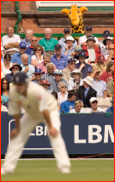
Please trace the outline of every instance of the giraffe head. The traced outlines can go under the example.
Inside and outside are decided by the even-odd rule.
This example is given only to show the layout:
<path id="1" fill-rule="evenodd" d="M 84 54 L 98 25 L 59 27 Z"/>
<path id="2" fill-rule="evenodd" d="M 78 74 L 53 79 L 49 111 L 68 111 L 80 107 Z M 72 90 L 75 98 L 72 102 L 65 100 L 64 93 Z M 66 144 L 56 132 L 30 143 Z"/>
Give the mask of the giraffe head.
<path id="1" fill-rule="evenodd" d="M 77 8 L 77 5 L 72 5 L 70 10 L 68 9 L 64 9 L 60 12 L 65 15 L 66 15 L 70 18 L 71 22 L 72 25 L 75 26 L 79 26 L 79 24 L 81 21 L 82 20 L 83 22 L 83 14 L 87 12 L 89 10 L 85 7 Z"/>

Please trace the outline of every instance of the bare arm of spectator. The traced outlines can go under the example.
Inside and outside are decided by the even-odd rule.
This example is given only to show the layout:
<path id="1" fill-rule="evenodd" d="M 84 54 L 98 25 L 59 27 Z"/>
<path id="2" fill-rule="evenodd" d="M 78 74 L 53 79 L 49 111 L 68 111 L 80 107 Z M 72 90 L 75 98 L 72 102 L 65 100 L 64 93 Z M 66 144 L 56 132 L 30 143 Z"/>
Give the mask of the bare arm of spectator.
<path id="1" fill-rule="evenodd" d="M 14 48 L 14 46 L 8 43 L 8 44 L 3 47 L 6 49 Z"/>
<path id="2" fill-rule="evenodd" d="M 104 63 L 107 65 L 109 61 L 110 63 L 111 59 L 114 55 L 114 51 L 113 50 L 109 50 L 109 56 L 106 62 Z"/>
<path id="3" fill-rule="evenodd" d="M 103 98 L 106 98 L 107 96 L 107 89 L 106 91 L 105 89 Z"/>
<path id="4" fill-rule="evenodd" d="M 107 93 L 108 97 L 113 97 L 114 95 L 114 85 L 112 89 L 112 87 L 111 82 L 108 82 L 107 85 Z"/>
<path id="5" fill-rule="evenodd" d="M 85 68 L 85 64 L 83 63 L 82 63 L 79 68 L 79 69 L 81 72 L 84 66 Z"/>
<path id="6" fill-rule="evenodd" d="M 16 42 L 8 44 L 11 45 L 15 47 L 18 47 L 19 46 L 19 42 Z"/>
<path id="7" fill-rule="evenodd" d="M 99 72 L 99 69 L 97 68 L 92 72 L 91 77 L 94 78 L 96 73 Z"/>
<path id="8" fill-rule="evenodd" d="M 68 52 L 68 45 L 65 46 L 65 51 L 66 52 L 63 54 L 67 56 Z"/>

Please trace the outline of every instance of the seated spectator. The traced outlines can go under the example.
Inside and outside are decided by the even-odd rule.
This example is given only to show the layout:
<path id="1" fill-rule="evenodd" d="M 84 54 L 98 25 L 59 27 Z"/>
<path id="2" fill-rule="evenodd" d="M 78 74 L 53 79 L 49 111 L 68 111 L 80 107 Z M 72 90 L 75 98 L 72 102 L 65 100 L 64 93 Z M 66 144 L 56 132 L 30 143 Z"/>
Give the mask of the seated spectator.
<path id="1" fill-rule="evenodd" d="M 107 83 L 109 83 L 107 82 L 113 79 L 112 73 L 114 70 L 114 63 L 112 62 L 110 62 L 107 64 L 106 71 L 101 74 L 100 79 L 101 80 L 105 81 Z"/>
<path id="2" fill-rule="evenodd" d="M 106 112 L 107 113 L 114 113 L 114 96 L 113 96 L 112 100 L 111 103 L 112 101 L 112 106 L 107 109 Z"/>
<path id="3" fill-rule="evenodd" d="M 61 45 L 57 44 L 56 46 L 55 44 L 55 53 L 51 58 L 51 63 L 54 63 L 57 69 L 63 70 L 68 64 L 67 59 L 68 61 L 68 57 L 62 54 L 61 53 L 62 48 Z"/>
<path id="4" fill-rule="evenodd" d="M 98 68 L 100 71 L 102 73 L 106 71 L 106 67 L 105 63 L 106 61 L 104 56 L 102 55 L 101 55 L 97 57 L 96 62 L 98 63 L 95 64 L 95 68 Z"/>
<path id="5" fill-rule="evenodd" d="M 11 55 L 12 55 L 19 51 L 18 46 L 19 48 L 19 42 L 20 44 L 21 40 L 19 36 L 19 35 L 14 34 L 14 28 L 10 26 L 8 28 L 7 26 L 6 32 L 7 30 L 7 35 L 4 35 L 2 38 L 2 43 L 6 53 L 10 54 Z"/>
<path id="6" fill-rule="evenodd" d="M 76 64 L 79 63 L 79 56 L 78 55 L 81 51 L 82 53 L 82 49 L 83 50 L 81 46 L 77 45 L 78 46 L 75 46 L 74 50 L 75 54 L 74 54 L 73 58 L 76 59 Z"/>
<path id="7" fill-rule="evenodd" d="M 22 26 L 18 28 L 17 31 L 19 34 L 24 34 L 25 32 L 24 26 L 23 28 Z M 20 37 L 21 40 L 25 38 L 24 37 Z"/>
<path id="8" fill-rule="evenodd" d="M 20 65 L 22 64 L 21 57 L 21 55 L 25 54 L 26 50 L 26 43 L 25 42 L 21 42 L 19 45 L 19 52 L 16 53 L 12 55 L 11 60 L 12 63 L 16 63 Z M 31 64 L 31 56 L 27 54 L 29 58 L 29 64 Z"/>
<path id="9" fill-rule="evenodd" d="M 3 103 L 8 101 L 9 97 L 9 82 L 6 78 L 2 78 L 1 81 L 1 96 Z"/>
<path id="10" fill-rule="evenodd" d="M 69 114 L 70 113 L 86 113 L 86 111 L 82 108 L 83 106 L 83 102 L 81 100 L 77 100 L 75 103 L 75 109 L 70 110 Z"/>
<path id="11" fill-rule="evenodd" d="M 100 79 L 100 70 L 97 72 L 96 73 L 94 77 L 94 81 L 92 87 L 97 93 L 96 97 L 101 97 L 106 98 L 107 96 L 106 82 L 101 80 Z"/>
<path id="12" fill-rule="evenodd" d="M 61 112 L 68 113 L 70 112 L 70 110 L 74 109 L 75 102 L 76 98 L 76 92 L 72 90 L 70 91 L 68 91 L 68 99 L 66 101 L 62 102 L 60 108 Z"/>
<path id="13" fill-rule="evenodd" d="M 2 98 L 1 97 L 1 111 L 4 112 L 8 112 L 7 106 L 6 108 L 2 103 L 3 103 Z"/>
<path id="14" fill-rule="evenodd" d="M 11 55 L 9 54 L 5 54 L 4 58 L 4 62 L 1 64 L 2 70 L 2 71 L 4 74 L 5 75 L 9 74 L 10 73 L 12 72 L 9 70 L 12 66 L 12 63 L 10 62 L 11 60 Z"/>
<path id="15" fill-rule="evenodd" d="M 31 39 L 31 43 L 29 47 L 28 46 L 25 53 L 29 54 L 30 56 L 35 55 L 34 49 L 37 44 L 38 46 L 38 41 L 37 37 L 33 36 Z"/>
<path id="16" fill-rule="evenodd" d="M 52 83 L 52 81 L 55 77 L 54 78 L 54 73 L 55 65 L 53 63 L 49 63 L 46 65 L 47 71 L 47 73 L 43 74 L 41 78 L 42 79 L 48 80 L 48 82 Z"/>
<path id="17" fill-rule="evenodd" d="M 95 63 L 95 58 L 96 60 L 98 56 L 101 55 L 101 52 L 99 48 L 95 46 L 95 42 L 96 42 L 94 38 L 92 37 L 94 36 L 88 36 L 86 41 L 87 45 L 83 46 L 82 49 L 84 49 L 86 52 L 86 56 L 89 56 L 88 61 L 91 63 Z"/>
<path id="18" fill-rule="evenodd" d="M 12 82 L 13 76 L 16 71 L 21 71 L 22 69 L 22 67 L 18 64 L 14 64 L 10 69 L 11 73 L 6 75 L 5 77 L 9 82 L 10 84 Z"/>
<path id="19" fill-rule="evenodd" d="M 5 62 L 4 61 L 4 58 L 5 52 L 1 41 L 1 63 Z"/>
<path id="20" fill-rule="evenodd" d="M 49 92 L 50 92 L 48 88 L 51 84 L 52 83 L 50 83 L 46 80 L 42 80 L 38 83 L 41 85 Z"/>
<path id="21" fill-rule="evenodd" d="M 107 37 L 105 37 L 107 38 L 103 40 L 103 44 L 100 44 L 100 46 L 101 54 L 105 56 L 108 55 L 108 45 L 112 43 L 113 43 L 113 37 L 109 36 Z"/>
<path id="22" fill-rule="evenodd" d="M 68 97 L 68 93 L 66 89 L 66 83 L 64 81 L 60 81 L 58 84 L 58 90 L 59 88 L 58 97 L 58 104 L 60 104 L 65 101 L 66 101 Z"/>
<path id="23" fill-rule="evenodd" d="M 82 100 L 84 104 L 84 107 L 91 107 L 90 104 L 89 100 L 90 100 L 91 97 L 96 97 L 97 92 L 92 88 L 93 83 L 93 79 L 89 76 L 87 76 L 87 77 L 83 79 L 83 85 L 79 87 L 79 88 L 77 92 L 77 100 Z"/>
<path id="24" fill-rule="evenodd" d="M 26 38 L 22 39 L 23 40 L 21 41 L 26 43 L 26 46 L 27 48 L 31 46 L 31 40 L 33 36 L 33 30 L 27 29 L 29 30 L 26 30 L 25 34 Z"/>
<path id="25" fill-rule="evenodd" d="M 63 49 L 61 53 L 67 56 L 69 60 L 71 58 L 71 54 L 74 53 L 74 48 L 73 44 L 75 41 L 73 37 L 71 36 L 67 36 L 65 41 L 66 45 L 64 49 Z"/>
<path id="26" fill-rule="evenodd" d="M 61 81 L 65 82 L 66 86 L 66 90 L 67 88 L 67 84 L 65 80 L 63 79 L 62 78 L 63 74 L 62 71 L 57 69 L 54 73 L 54 75 L 55 79 L 53 80 L 52 81 L 50 88 L 50 90 L 57 92 L 59 92 L 58 83 Z"/>
<path id="27" fill-rule="evenodd" d="M 43 58 L 44 61 L 40 63 L 37 65 L 37 70 L 38 68 L 42 70 L 42 72 L 47 73 L 47 67 L 46 67 L 48 63 L 50 63 L 51 58 L 51 54 L 49 53 L 44 53 Z M 54 70 L 55 72 L 56 68 L 56 66 Z M 54 64 L 54 66 L 55 66 L 55 65 Z"/>
<path id="28" fill-rule="evenodd" d="M 22 65 L 21 63 L 22 70 L 25 74 L 26 73 L 29 78 L 32 78 L 34 76 L 33 73 L 34 71 L 35 73 L 35 69 L 34 66 L 30 65 L 29 62 L 29 58 L 27 54 L 23 54 L 21 57 Z"/>
<path id="29" fill-rule="evenodd" d="M 37 83 L 41 81 L 41 78 L 44 73 L 44 72 L 41 71 L 41 69 L 35 69 L 35 72 L 33 73 L 34 75 L 34 77 L 32 81 L 35 81 L 33 82 Z"/>
<path id="30" fill-rule="evenodd" d="M 112 43 L 111 42 L 108 46 L 108 54 L 106 55 L 105 56 L 106 61 L 107 59 L 106 64 L 111 61 L 114 62 L 114 44 Z"/>
<path id="31" fill-rule="evenodd" d="M 71 77 L 71 78 L 68 83 L 68 90 L 73 90 L 77 91 L 80 85 L 80 83 L 82 79 L 82 74 L 79 69 L 74 69 L 72 73 L 70 73 Z"/>
<path id="32" fill-rule="evenodd" d="M 51 29 L 47 28 L 44 30 L 44 32 L 45 38 L 41 39 L 39 42 L 40 45 L 44 48 L 45 52 L 49 52 L 52 56 L 54 53 L 54 48 L 57 43 L 58 45 L 58 41 L 55 39 L 51 37 L 52 33 Z"/>
<path id="33" fill-rule="evenodd" d="M 107 37 L 111 37 L 110 31 L 109 30 L 105 30 L 102 35 L 103 35 L 103 38 L 100 42 L 99 40 L 100 49 L 102 45 L 103 48 L 104 46 L 103 42 Z"/>
<path id="34" fill-rule="evenodd" d="M 85 35 L 81 36 L 79 39 L 79 45 L 83 46 L 82 47 L 87 45 L 87 41 L 86 43 L 87 40 L 87 37 L 92 35 L 93 31 L 92 32 L 92 27 L 91 26 L 87 26 L 85 29 Z M 95 46 L 99 47 L 99 45 L 98 38 L 94 37 L 95 41 Z"/>
<path id="35" fill-rule="evenodd" d="M 69 81 L 71 77 L 70 78 L 70 74 L 75 68 L 76 63 L 75 65 L 76 60 L 72 58 L 71 57 L 68 61 L 68 66 L 64 69 L 62 71 L 63 75 L 63 79 L 68 83 L 68 81 Z"/>
<path id="36" fill-rule="evenodd" d="M 114 95 L 114 70 L 112 73 L 113 79 L 108 82 L 107 85 L 107 96 L 109 97 L 113 97 Z"/>
<path id="37" fill-rule="evenodd" d="M 35 68 L 39 63 L 43 62 L 43 49 L 41 45 L 36 45 L 34 48 L 34 54 L 36 55 L 32 55 L 31 60 L 32 60 L 31 63 Z"/>
<path id="38" fill-rule="evenodd" d="M 88 111 L 87 109 L 87 113 L 104 113 L 105 112 L 102 108 L 98 107 L 98 102 L 96 97 L 91 97 L 90 99 L 90 103 L 91 107 Z"/>
<path id="39" fill-rule="evenodd" d="M 76 68 L 80 70 L 82 73 L 84 79 L 87 75 L 87 72 L 88 68 L 92 68 L 91 65 L 90 65 L 86 63 L 85 62 L 86 57 L 87 59 L 86 53 L 85 55 L 84 51 L 83 51 L 78 54 L 79 58 L 79 63 L 76 64 Z"/>

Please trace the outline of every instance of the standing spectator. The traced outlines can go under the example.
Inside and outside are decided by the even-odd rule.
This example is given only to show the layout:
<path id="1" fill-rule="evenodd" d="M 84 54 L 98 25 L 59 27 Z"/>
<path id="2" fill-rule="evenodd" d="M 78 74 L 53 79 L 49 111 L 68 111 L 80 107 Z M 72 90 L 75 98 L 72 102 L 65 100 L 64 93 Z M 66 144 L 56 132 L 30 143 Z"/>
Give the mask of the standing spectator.
<path id="1" fill-rule="evenodd" d="M 105 112 L 102 108 L 98 107 L 98 102 L 96 97 L 92 97 L 90 98 L 90 102 L 91 108 L 86 112 L 89 113 L 101 113 L 99 112 L 104 113 Z"/>
<path id="2" fill-rule="evenodd" d="M 6 32 L 7 30 L 7 35 L 4 35 L 2 38 L 2 43 L 6 53 L 10 54 L 11 55 L 12 55 L 20 50 L 18 48 L 20 42 L 21 42 L 19 35 L 14 34 L 14 28 L 10 26 L 8 28 L 7 26 Z"/>
<path id="3" fill-rule="evenodd" d="M 82 100 L 84 104 L 84 107 L 91 107 L 90 104 L 89 100 L 90 100 L 91 97 L 96 97 L 96 93 L 97 93 L 92 87 L 93 83 L 93 79 L 89 76 L 87 76 L 87 77 L 83 79 L 83 85 L 79 87 L 78 91 L 77 92 L 77 100 Z"/>
<path id="4" fill-rule="evenodd" d="M 107 85 L 107 93 L 108 97 L 113 97 L 114 95 L 114 70 L 112 73 L 113 79 L 108 82 Z"/>
<path id="5" fill-rule="evenodd" d="M 70 113 L 86 113 L 86 112 L 83 108 L 82 110 L 83 105 L 83 102 L 81 100 L 77 100 L 75 103 L 75 109 L 70 110 L 69 114 Z"/>
<path id="6" fill-rule="evenodd" d="M 33 82 L 38 83 L 41 81 L 41 78 L 44 73 L 44 72 L 41 71 L 41 69 L 36 69 L 34 73 L 33 72 L 34 76 L 34 80 L 31 81 L 35 81 Z"/>
<path id="7" fill-rule="evenodd" d="M 9 99 L 9 82 L 6 78 L 2 78 L 1 81 L 1 96 L 3 103 L 8 101 Z"/>
<path id="8" fill-rule="evenodd" d="M 63 70 L 68 64 L 67 59 L 68 61 L 68 57 L 62 54 L 61 53 L 62 49 L 61 45 L 57 44 L 56 46 L 55 44 L 55 53 L 51 58 L 51 62 L 54 63 L 57 69 Z"/>
<path id="9" fill-rule="evenodd" d="M 44 32 L 45 38 L 41 39 L 39 42 L 39 44 L 43 47 L 44 47 L 45 52 L 49 52 L 52 56 L 54 53 L 54 48 L 57 43 L 58 45 L 58 41 L 55 39 L 54 39 L 51 37 L 52 33 L 51 29 L 47 28 L 44 30 Z"/>
<path id="10" fill-rule="evenodd" d="M 97 57 L 96 62 L 98 63 L 95 64 L 95 68 L 98 68 L 100 71 L 102 73 L 106 71 L 106 67 L 105 63 L 106 61 L 104 56 L 102 55 L 101 55 Z"/>
<path id="11" fill-rule="evenodd" d="M 58 84 L 58 90 L 59 88 L 58 97 L 58 104 L 60 104 L 65 101 L 66 101 L 68 97 L 68 93 L 66 89 L 66 83 L 64 81 L 60 81 Z"/>
<path id="12" fill-rule="evenodd" d="M 11 60 L 11 55 L 9 54 L 5 54 L 4 58 L 4 62 L 1 64 L 2 70 L 2 71 L 4 74 L 5 75 L 9 74 L 10 73 L 12 72 L 9 70 L 12 66 L 12 63 L 10 62 Z"/>
<path id="13" fill-rule="evenodd" d="M 114 44 L 112 43 L 111 42 L 108 46 L 108 55 L 105 55 L 105 59 L 107 60 L 106 64 L 111 61 L 114 62 Z"/>
<path id="14" fill-rule="evenodd" d="M 64 69 L 62 71 L 63 75 L 63 79 L 68 83 L 68 81 L 69 81 L 71 77 L 70 78 L 70 74 L 75 68 L 76 63 L 75 65 L 76 60 L 72 58 L 71 57 L 68 61 L 68 66 Z"/>
<path id="15" fill-rule="evenodd" d="M 39 63 L 43 62 L 43 49 L 41 45 L 37 45 L 34 47 L 34 51 L 35 55 L 32 55 L 31 59 L 32 59 L 31 63 L 35 68 Z"/>
<path id="16" fill-rule="evenodd" d="M 26 43 L 24 42 L 20 42 L 19 47 L 19 52 L 16 53 L 12 55 L 11 60 L 12 63 L 16 63 L 21 65 L 22 63 L 21 59 L 21 55 L 25 54 L 26 48 Z M 29 58 L 29 64 L 31 64 L 31 56 L 27 54 Z"/>
<path id="17" fill-rule="evenodd" d="M 33 36 L 31 39 L 31 43 L 29 47 L 26 49 L 26 53 L 30 55 L 30 56 L 35 55 L 34 50 L 35 46 L 39 44 L 38 43 L 37 37 Z"/>
<path id="18" fill-rule="evenodd" d="M 91 26 L 87 26 L 85 29 L 85 35 L 81 36 L 79 39 L 79 45 L 84 46 L 88 45 L 87 44 L 87 43 L 86 40 L 87 42 L 87 37 L 92 35 L 93 31 L 92 32 L 92 27 Z M 99 47 L 99 45 L 98 38 L 94 37 L 95 41 L 95 46 Z"/>
<path id="19" fill-rule="evenodd" d="M 100 49 L 101 49 L 101 54 L 105 56 L 108 55 L 108 46 L 110 44 L 113 43 L 113 37 L 110 36 L 106 37 L 106 39 L 103 40 L 103 45 L 102 44 L 100 45 Z M 104 46 L 103 46 L 104 45 Z"/>
<path id="20" fill-rule="evenodd" d="M 26 73 L 29 78 L 31 78 L 35 75 L 32 74 L 36 71 L 35 70 L 34 66 L 31 65 L 27 62 L 29 62 L 29 58 L 27 54 L 23 54 L 21 57 L 22 65 L 21 63 L 22 70 L 25 74 Z"/>
<path id="21" fill-rule="evenodd" d="M 68 99 L 66 101 L 62 102 L 60 108 L 62 113 L 62 111 L 65 113 L 69 113 L 70 111 L 70 110 L 74 109 L 74 106 L 76 98 L 76 92 L 72 90 L 70 91 L 68 91 Z"/>
<path id="22" fill-rule="evenodd" d="M 104 82 L 109 83 L 107 82 L 113 79 L 112 76 L 113 78 L 112 73 L 114 70 L 114 63 L 112 62 L 110 62 L 107 64 L 106 71 L 101 74 L 100 79 L 101 80 L 106 81 Z"/>
<path id="23" fill-rule="evenodd" d="M 47 73 L 43 74 L 41 78 L 42 79 L 48 80 L 48 82 L 52 83 L 52 79 L 53 81 L 55 79 L 54 74 L 55 65 L 53 63 L 49 63 L 46 65 L 47 71 Z"/>
<path id="24" fill-rule="evenodd" d="M 28 31 L 27 29 L 25 33 L 26 37 L 27 38 L 21 39 L 23 40 L 21 41 L 26 43 L 26 46 L 27 48 L 31 46 L 31 40 L 33 36 L 33 30 L 28 29 Z"/>
<path id="25" fill-rule="evenodd" d="M 107 113 L 114 113 L 114 96 L 113 96 L 112 100 L 111 103 L 112 101 L 112 106 L 107 109 L 106 112 Z"/>

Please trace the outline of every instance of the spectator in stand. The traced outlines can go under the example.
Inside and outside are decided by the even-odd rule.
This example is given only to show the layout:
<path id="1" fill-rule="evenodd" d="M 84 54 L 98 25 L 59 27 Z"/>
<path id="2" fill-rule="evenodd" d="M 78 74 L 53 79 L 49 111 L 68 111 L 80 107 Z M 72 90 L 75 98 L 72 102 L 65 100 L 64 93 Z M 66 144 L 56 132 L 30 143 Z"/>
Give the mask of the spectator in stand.
<path id="1" fill-rule="evenodd" d="M 48 80 L 48 82 L 52 83 L 52 79 L 53 81 L 55 79 L 54 74 L 55 65 L 53 63 L 49 63 L 46 65 L 47 71 L 47 73 L 43 74 L 41 78 L 42 79 Z"/>
<path id="2" fill-rule="evenodd" d="M 95 64 L 95 68 L 98 68 L 100 71 L 102 73 L 106 71 L 106 67 L 105 63 L 106 61 L 104 56 L 102 55 L 100 55 L 100 57 L 99 55 L 95 61 L 98 63 Z"/>
<path id="3" fill-rule="evenodd" d="M 63 49 L 61 53 L 67 56 L 69 60 L 71 58 L 71 54 L 74 53 L 74 46 L 73 45 L 75 41 L 73 37 L 71 36 L 67 36 L 65 41 L 66 45 L 64 49 Z"/>
<path id="4" fill-rule="evenodd" d="M 57 69 L 63 70 L 63 69 L 67 67 L 68 63 L 67 60 L 68 62 L 68 57 L 62 54 L 61 53 L 62 49 L 61 45 L 57 44 L 56 46 L 55 44 L 55 53 L 51 58 L 51 63 L 54 63 Z"/>
<path id="5" fill-rule="evenodd" d="M 70 110 L 69 114 L 70 113 L 86 113 L 86 111 L 82 108 L 83 106 L 83 102 L 81 100 L 77 100 L 75 103 L 75 109 Z"/>
<path id="6" fill-rule="evenodd" d="M 101 80 L 100 79 L 100 70 L 98 70 L 98 73 L 97 71 L 94 77 L 94 81 L 92 87 L 97 93 L 96 97 L 100 97 L 105 98 L 107 97 L 107 93 L 106 82 Z"/>
<path id="7" fill-rule="evenodd" d="M 8 111 L 7 107 L 3 105 L 3 102 L 1 97 L 1 111 L 4 112 L 8 112 Z"/>
<path id="8" fill-rule="evenodd" d="M 31 39 L 31 42 L 30 46 L 26 49 L 26 53 L 30 55 L 30 56 L 35 55 L 34 49 L 37 44 L 38 46 L 38 41 L 37 37 L 33 36 Z"/>
<path id="9" fill-rule="evenodd" d="M 37 65 L 37 70 L 38 68 L 42 70 L 42 72 L 47 73 L 47 67 L 46 67 L 48 63 L 50 63 L 51 58 L 51 54 L 49 53 L 44 53 L 43 58 L 44 61 L 40 63 Z M 56 68 L 56 66 L 54 70 L 55 72 Z M 54 64 L 54 66 L 55 66 L 55 65 Z"/>
<path id="10" fill-rule="evenodd" d="M 58 104 L 60 104 L 65 101 L 66 101 L 68 97 L 68 93 L 66 89 L 66 83 L 64 81 L 60 81 L 58 84 L 58 90 L 59 88 L 58 97 Z"/>
<path id="11" fill-rule="evenodd" d="M 68 61 L 68 66 L 64 69 L 62 71 L 63 75 L 63 79 L 68 83 L 68 81 L 69 81 L 71 77 L 70 78 L 70 74 L 75 68 L 76 63 L 75 65 L 76 60 L 72 58 L 71 57 Z"/>
<path id="12" fill-rule="evenodd" d="M 78 54 L 79 58 L 79 63 L 76 64 L 76 68 L 80 70 L 82 73 L 84 79 L 87 75 L 87 72 L 88 68 L 92 68 L 91 65 L 90 65 L 86 63 L 85 62 L 85 61 L 87 57 L 85 53 L 84 52 L 83 50 L 82 52 L 81 52 Z"/>
<path id="13" fill-rule="evenodd" d="M 106 64 L 111 61 L 114 62 L 114 44 L 112 43 L 111 42 L 108 46 L 108 55 L 105 55 L 105 59 L 107 60 Z"/>
<path id="14" fill-rule="evenodd" d="M 48 88 L 51 84 L 52 83 L 50 83 L 46 80 L 42 80 L 38 83 L 41 85 L 49 92 L 50 92 Z"/>
<path id="15" fill-rule="evenodd" d="M 22 69 L 22 67 L 18 64 L 14 64 L 10 69 L 11 73 L 6 75 L 5 77 L 9 82 L 10 84 L 12 82 L 14 73 L 17 71 L 21 71 Z"/>
<path id="16" fill-rule="evenodd" d="M 74 90 L 70 90 L 72 91 L 68 91 L 68 99 L 66 101 L 62 102 L 60 108 L 61 112 L 68 113 L 70 112 L 70 110 L 74 109 L 75 102 L 77 94 L 76 93 Z"/>
<path id="17" fill-rule="evenodd" d="M 101 55 L 101 52 L 99 48 L 95 46 L 95 42 L 96 42 L 94 38 L 92 37 L 94 36 L 88 36 L 86 41 L 87 45 L 83 46 L 82 49 L 84 49 L 86 51 L 86 55 L 90 57 L 88 59 L 90 63 L 95 63 L 95 58 L 96 60 L 98 56 Z"/>
<path id="18" fill-rule="evenodd" d="M 112 73 L 113 79 L 108 82 L 107 85 L 107 96 L 109 97 L 113 97 L 114 95 L 114 70 Z"/>
<path id="19" fill-rule="evenodd" d="M 82 74 L 79 69 L 74 69 L 72 73 L 70 73 L 71 78 L 68 83 L 68 90 L 73 90 L 77 91 L 80 85 L 80 83 L 82 79 Z"/>
<path id="20" fill-rule="evenodd" d="M 85 29 L 85 35 L 81 36 L 79 39 L 79 45 L 83 46 L 82 47 L 87 45 L 87 43 L 86 40 L 87 42 L 87 37 L 92 35 L 93 31 L 92 32 L 92 27 L 91 26 L 87 26 Z M 95 42 L 95 46 L 98 47 L 99 47 L 99 45 L 98 38 L 94 37 Z"/>
<path id="21" fill-rule="evenodd" d="M 100 42 L 99 40 L 99 45 L 102 53 L 104 51 L 102 50 L 106 48 L 106 47 L 103 42 L 105 40 L 106 40 L 107 37 L 111 37 L 110 31 L 109 30 L 105 30 L 102 35 L 103 35 L 103 38 Z"/>
<path id="22" fill-rule="evenodd" d="M 107 64 L 106 71 L 101 74 L 100 79 L 101 80 L 105 81 L 107 83 L 109 83 L 107 82 L 113 79 L 112 73 L 114 70 L 114 62 L 110 62 Z"/>
<path id="23" fill-rule="evenodd" d="M 18 28 L 17 31 L 19 34 L 24 34 L 25 32 L 24 26 L 23 28 L 22 26 Z M 21 40 L 25 38 L 24 37 L 20 37 Z"/>
<path id="24" fill-rule="evenodd" d="M 21 57 L 22 65 L 21 63 L 22 70 L 25 74 L 26 73 L 29 78 L 30 78 L 32 79 L 30 80 L 35 79 L 31 77 L 35 76 L 32 74 L 36 71 L 35 70 L 34 66 L 29 64 L 29 58 L 27 54 L 23 54 Z"/>
<path id="25" fill-rule="evenodd" d="M 31 63 L 35 68 L 39 63 L 43 62 L 43 49 L 41 45 L 36 45 L 34 48 L 34 52 L 36 54 L 31 57 L 32 60 Z"/>
<path id="26" fill-rule="evenodd" d="M 67 36 L 70 36 L 70 29 L 69 28 L 65 28 L 63 32 L 64 37 L 60 39 L 58 43 L 61 45 L 62 49 L 62 51 L 64 51 L 66 46 L 66 45 L 65 41 Z M 76 40 L 73 44 L 73 46 L 74 48 L 77 44 Z"/>
<path id="27" fill-rule="evenodd" d="M 105 112 L 102 108 L 98 107 L 98 102 L 96 97 L 91 97 L 90 99 L 90 103 L 91 107 L 88 111 L 87 109 L 87 113 L 104 113 Z"/>
<path id="28" fill-rule="evenodd" d="M 6 78 L 2 78 L 1 81 L 1 96 L 3 103 L 8 101 L 9 99 L 9 82 Z"/>
<path id="29" fill-rule="evenodd" d="M 26 43 L 25 42 L 21 42 L 19 45 L 19 52 L 16 53 L 12 55 L 11 60 L 11 61 L 14 65 L 16 63 L 21 65 L 22 64 L 21 57 L 24 53 L 25 55 L 26 49 Z M 29 58 L 29 64 L 31 64 L 31 56 L 27 54 Z"/>
<path id="30" fill-rule="evenodd" d="M 84 104 L 84 107 L 91 107 L 90 104 L 89 100 L 90 100 L 91 97 L 96 97 L 97 92 L 92 88 L 93 82 L 94 80 L 89 76 L 87 76 L 87 77 L 83 79 L 83 85 L 79 87 L 78 91 L 77 92 L 77 100 L 82 100 Z"/>
<path id="31" fill-rule="evenodd" d="M 1 65 L 2 71 L 4 74 L 5 75 L 9 74 L 10 73 L 12 72 L 9 70 L 12 66 L 12 63 L 10 62 L 11 60 L 11 55 L 9 54 L 5 54 L 4 59 L 4 61 Z"/>
<path id="32" fill-rule="evenodd" d="M 25 33 L 26 37 L 27 38 L 21 39 L 23 40 L 21 41 L 26 43 L 26 46 L 27 48 L 31 46 L 31 40 L 33 36 L 33 30 L 28 29 L 28 31 L 27 29 Z"/>
<path id="33" fill-rule="evenodd" d="M 108 45 L 112 43 L 113 43 L 113 37 L 110 36 L 112 35 L 108 36 L 103 40 L 103 44 L 100 44 L 100 46 L 101 54 L 105 56 L 108 55 Z"/>
<path id="34" fill-rule="evenodd" d="M 32 81 L 36 83 L 39 83 L 41 80 L 41 78 L 44 73 L 44 71 L 43 73 L 41 69 L 35 69 L 35 72 L 33 73 L 34 75 L 34 79 Z"/>
<path id="35" fill-rule="evenodd" d="M 111 103 L 112 101 L 112 106 L 107 109 L 106 112 L 107 113 L 114 113 L 114 97 L 113 95 L 112 99 Z"/>
<path id="36" fill-rule="evenodd" d="M 1 41 L 1 63 L 3 63 L 4 59 L 5 52 Z"/>
<path id="37" fill-rule="evenodd" d="M 78 46 L 75 46 L 74 50 L 75 54 L 74 54 L 73 58 L 76 59 L 76 64 L 79 63 L 79 56 L 78 55 L 81 51 L 82 53 L 82 49 L 83 50 L 81 46 L 77 45 Z"/>
<path id="38" fill-rule="evenodd" d="M 11 55 L 12 55 L 19 51 L 18 46 L 19 48 L 19 42 L 20 44 L 21 40 L 19 36 L 19 35 L 14 34 L 14 28 L 10 26 L 8 28 L 7 26 L 6 32 L 7 30 L 7 35 L 4 35 L 2 38 L 2 43 L 6 53 L 10 54 Z"/>
<path id="39" fill-rule="evenodd" d="M 54 53 L 54 48 L 57 43 L 58 45 L 58 41 L 55 39 L 51 37 L 52 33 L 51 29 L 47 28 L 44 30 L 44 32 L 45 38 L 41 39 L 39 42 L 40 45 L 44 48 L 45 52 L 49 52 L 52 56 Z"/>
<path id="40" fill-rule="evenodd" d="M 55 79 L 53 80 L 52 81 L 50 88 L 50 90 L 57 92 L 59 92 L 58 83 L 61 81 L 65 82 L 66 86 L 66 91 L 67 89 L 67 84 L 65 80 L 63 79 L 62 78 L 63 74 L 62 71 L 57 69 L 54 73 L 54 75 Z"/>

